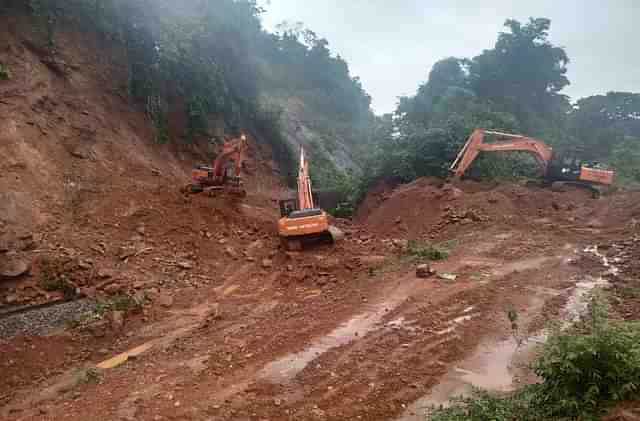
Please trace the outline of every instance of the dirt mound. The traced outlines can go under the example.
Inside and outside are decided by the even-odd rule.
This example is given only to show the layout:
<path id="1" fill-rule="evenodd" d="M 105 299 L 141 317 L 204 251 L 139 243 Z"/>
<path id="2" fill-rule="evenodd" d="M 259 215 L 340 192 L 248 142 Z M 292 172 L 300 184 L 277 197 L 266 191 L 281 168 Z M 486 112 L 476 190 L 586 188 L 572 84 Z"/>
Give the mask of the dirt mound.
<path id="1" fill-rule="evenodd" d="M 381 184 L 368 195 L 358 213 L 358 218 L 371 232 L 386 238 L 433 238 L 445 234 L 454 234 L 461 230 L 468 228 L 471 224 L 493 226 L 499 225 L 533 229 L 543 226 L 564 226 L 575 224 L 593 227 L 604 227 L 617 225 L 640 215 L 640 194 L 618 193 L 595 200 L 586 189 L 570 188 L 562 192 L 557 192 L 547 188 L 530 187 L 518 184 L 489 184 L 467 181 L 453 185 L 432 179 L 420 179 L 393 189 Z"/>

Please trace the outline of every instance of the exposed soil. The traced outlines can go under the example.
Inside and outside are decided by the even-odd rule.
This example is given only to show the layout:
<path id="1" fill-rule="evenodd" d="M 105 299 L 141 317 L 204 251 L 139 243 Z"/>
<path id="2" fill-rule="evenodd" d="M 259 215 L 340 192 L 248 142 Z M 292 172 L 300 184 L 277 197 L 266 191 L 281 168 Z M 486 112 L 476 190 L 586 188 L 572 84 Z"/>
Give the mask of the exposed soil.
<path id="1" fill-rule="evenodd" d="M 3 18 L 1 58 L 18 77 L 0 84 L 0 152 L 9 159 L 0 162 L 0 261 L 28 262 L 28 272 L 0 281 L 0 311 L 61 299 L 63 292 L 45 290 L 46 281 L 64 279 L 75 291 L 103 301 L 128 295 L 141 305 L 134 309 L 106 312 L 96 319 L 63 325 L 42 335 L 0 337 L 0 413 L 6 420 L 305 420 L 392 420 L 432 389 L 455 364 L 473 355 L 482 343 L 508 341 L 512 334 L 507 312 L 513 310 L 528 316 L 522 332 L 536 332 L 565 306 L 578 279 L 603 269 L 584 249 L 603 244 L 612 258 L 625 259 L 624 280 L 613 284 L 617 291 L 635 288 L 637 253 L 634 219 L 640 217 L 640 193 L 618 193 L 596 200 L 582 190 L 559 192 L 516 185 L 489 185 L 467 182 L 454 186 L 426 178 L 399 187 L 383 186 L 371 193 L 354 222 L 335 221 L 347 234 L 342 242 L 293 253 L 280 249 L 275 227 L 278 215 L 276 199 L 283 190 L 268 149 L 257 135 L 252 137 L 245 182 L 249 195 L 240 201 L 229 197 L 185 196 L 180 192 L 191 166 L 208 155 L 203 142 L 187 145 L 180 141 L 180 121 L 172 125 L 172 143 L 154 146 L 144 114 L 120 95 L 121 70 L 116 51 L 97 57 L 97 41 L 75 33 L 62 34 L 54 68 L 18 29 L 20 21 Z M 406 255 L 407 239 L 440 242 L 451 250 L 448 259 L 429 263 L 436 274 L 426 279 L 416 277 L 417 259 Z M 625 317 L 637 318 L 638 302 L 622 294 L 617 311 Z"/>

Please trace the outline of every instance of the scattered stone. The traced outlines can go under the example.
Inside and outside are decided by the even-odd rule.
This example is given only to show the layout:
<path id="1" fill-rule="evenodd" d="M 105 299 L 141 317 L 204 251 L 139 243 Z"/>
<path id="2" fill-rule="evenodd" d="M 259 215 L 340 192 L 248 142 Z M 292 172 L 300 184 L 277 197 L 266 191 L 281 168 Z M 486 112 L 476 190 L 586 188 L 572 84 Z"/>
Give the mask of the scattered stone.
<path id="1" fill-rule="evenodd" d="M 427 278 L 431 277 L 434 273 L 434 270 L 427 264 L 421 264 L 416 267 L 416 276 L 419 278 Z"/>
<path id="2" fill-rule="evenodd" d="M 103 287 L 103 291 L 108 294 L 111 295 L 115 295 L 119 293 L 123 290 L 123 286 L 117 283 L 111 283 Z"/>
<path id="3" fill-rule="evenodd" d="M 157 299 L 158 304 L 164 307 L 171 307 L 173 304 L 174 300 L 172 296 L 167 294 L 161 294 Z"/>
<path id="4" fill-rule="evenodd" d="M 457 275 L 449 273 L 439 273 L 438 276 L 441 279 L 449 281 L 454 281 L 457 279 Z"/>
<path id="5" fill-rule="evenodd" d="M 26 275 L 30 272 L 31 266 L 30 262 L 26 260 L 14 258 L 4 262 L 0 262 L 0 279 L 5 278 L 17 278 Z"/>
<path id="6" fill-rule="evenodd" d="M 119 331 L 123 329 L 124 327 L 124 312 L 122 311 L 114 311 L 110 313 L 110 319 L 111 325 L 113 329 Z"/>
<path id="7" fill-rule="evenodd" d="M 269 259 L 263 259 L 262 262 L 262 267 L 265 269 L 272 268 L 273 266 L 273 261 Z"/>
<path id="8" fill-rule="evenodd" d="M 189 270 L 193 268 L 194 266 L 192 262 L 186 261 L 182 261 L 177 263 L 177 266 L 182 269 Z"/>
<path id="9" fill-rule="evenodd" d="M 225 248 L 225 254 L 229 257 L 235 259 L 239 258 L 236 252 L 231 246 Z"/>

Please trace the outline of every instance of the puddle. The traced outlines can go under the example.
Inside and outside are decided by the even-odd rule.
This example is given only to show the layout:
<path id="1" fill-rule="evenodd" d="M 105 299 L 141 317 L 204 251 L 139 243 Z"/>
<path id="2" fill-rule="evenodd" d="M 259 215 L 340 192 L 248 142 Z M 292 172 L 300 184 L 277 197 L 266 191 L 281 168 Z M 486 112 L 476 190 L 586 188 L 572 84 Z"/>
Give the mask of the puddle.
<path id="1" fill-rule="evenodd" d="M 493 271 L 493 275 L 497 277 L 502 277 L 510 274 L 516 272 L 524 271 L 533 269 L 537 269 L 541 267 L 546 263 L 551 260 L 556 259 L 556 257 L 540 257 L 536 258 L 528 259 L 505 264 L 498 268 Z"/>
<path id="2" fill-rule="evenodd" d="M 327 335 L 318 340 L 304 350 L 297 353 L 290 354 L 280 359 L 274 361 L 263 368 L 259 374 L 259 378 L 265 379 L 274 383 L 285 383 L 293 378 L 307 366 L 310 362 L 331 349 L 346 344 L 363 336 L 372 331 L 377 329 L 384 316 L 393 308 L 397 306 L 401 300 L 397 300 L 394 302 L 387 302 L 374 307 L 368 312 L 356 316 L 340 326 Z"/>
<path id="3" fill-rule="evenodd" d="M 419 399 L 407 407 L 406 411 L 399 417 L 397 421 L 424 421 L 429 408 L 433 406 L 447 405 L 451 397 L 458 396 L 467 396 L 476 388 L 499 392 L 508 392 L 515 389 L 514 381 L 515 369 L 523 362 L 529 361 L 537 344 L 542 343 L 546 340 L 546 334 L 543 330 L 539 335 L 529 338 L 521 348 L 512 339 L 495 343 L 486 343 L 479 346 L 474 353 L 447 373 L 438 385 L 433 388 L 429 394 Z M 608 283 L 603 277 L 586 279 L 577 283 L 562 312 L 566 328 L 577 321 L 587 310 L 589 293 L 595 288 L 606 286 Z M 607 269 L 606 274 L 617 274 L 617 269 L 605 256 L 598 252 L 597 245 L 583 250 L 595 255 L 601 259 L 603 264 Z M 544 302 L 543 295 L 550 295 L 549 291 L 542 290 L 538 291 L 534 289 L 529 308 L 532 313 L 535 306 L 539 307 Z M 523 270 L 522 267 L 536 267 L 549 258 L 541 258 L 519 262 L 520 266 L 516 270 Z M 508 269 L 503 266 L 500 271 Z"/>

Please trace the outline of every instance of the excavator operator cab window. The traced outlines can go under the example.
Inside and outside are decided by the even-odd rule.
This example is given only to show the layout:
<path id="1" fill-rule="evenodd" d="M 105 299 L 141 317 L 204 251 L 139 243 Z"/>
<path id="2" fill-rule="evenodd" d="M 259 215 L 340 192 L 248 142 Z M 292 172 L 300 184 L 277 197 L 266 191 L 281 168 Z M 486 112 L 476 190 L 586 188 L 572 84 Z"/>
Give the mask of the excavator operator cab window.
<path id="1" fill-rule="evenodd" d="M 280 200 L 279 205 L 280 205 L 280 209 L 281 217 L 288 217 L 294 212 L 298 210 L 297 201 L 294 199 L 288 199 L 286 200 Z"/>

